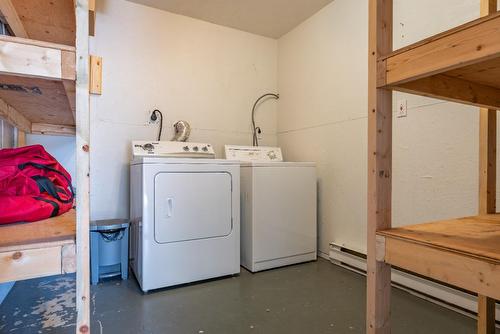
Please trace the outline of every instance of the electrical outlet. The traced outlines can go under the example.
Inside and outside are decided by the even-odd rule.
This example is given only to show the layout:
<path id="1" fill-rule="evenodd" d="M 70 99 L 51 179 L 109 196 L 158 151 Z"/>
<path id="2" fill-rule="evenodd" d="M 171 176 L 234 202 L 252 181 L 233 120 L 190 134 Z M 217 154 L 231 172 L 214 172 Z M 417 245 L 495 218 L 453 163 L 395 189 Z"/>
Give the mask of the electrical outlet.
<path id="1" fill-rule="evenodd" d="M 257 136 L 258 140 L 262 140 L 263 138 L 263 131 L 259 128 L 258 127 Z"/>
<path id="2" fill-rule="evenodd" d="M 397 104 L 396 117 L 399 118 L 407 117 L 407 100 L 399 100 Z"/>
<path id="3" fill-rule="evenodd" d="M 146 124 L 150 124 L 148 125 L 154 124 L 158 124 L 159 122 L 159 118 L 158 116 L 156 120 L 152 120 L 151 117 L 153 112 L 152 110 L 148 110 L 147 113 L 147 120 Z"/>

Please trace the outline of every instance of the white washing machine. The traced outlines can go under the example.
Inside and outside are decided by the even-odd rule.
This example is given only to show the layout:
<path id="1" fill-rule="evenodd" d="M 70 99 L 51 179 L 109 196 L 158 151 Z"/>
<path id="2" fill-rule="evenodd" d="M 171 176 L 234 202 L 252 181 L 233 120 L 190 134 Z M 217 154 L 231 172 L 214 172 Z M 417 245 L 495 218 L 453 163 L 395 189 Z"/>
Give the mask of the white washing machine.
<path id="1" fill-rule="evenodd" d="M 239 201 L 240 171 L 239 163 L 230 161 L 213 159 L 214 152 L 211 146 L 207 144 L 172 142 L 133 142 L 133 157 L 130 168 L 131 206 L 130 216 L 131 220 L 131 266 L 143 291 L 178 285 L 191 282 L 240 273 L 240 205 Z"/>
<path id="2" fill-rule="evenodd" d="M 314 163 L 306 162 L 283 162 L 280 148 L 231 146 L 225 147 L 226 159 L 241 160 L 241 265 L 253 272 L 309 261 L 317 260 L 317 187 L 316 168 Z"/>

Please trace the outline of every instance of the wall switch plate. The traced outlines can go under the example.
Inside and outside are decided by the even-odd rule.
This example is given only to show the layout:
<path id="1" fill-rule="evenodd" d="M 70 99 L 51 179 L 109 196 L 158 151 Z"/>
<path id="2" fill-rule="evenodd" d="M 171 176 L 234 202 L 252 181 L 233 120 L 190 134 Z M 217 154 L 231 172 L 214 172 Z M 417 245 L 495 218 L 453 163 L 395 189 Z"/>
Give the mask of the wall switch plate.
<path id="1" fill-rule="evenodd" d="M 396 117 L 399 118 L 407 117 L 407 100 L 399 100 L 397 104 Z"/>

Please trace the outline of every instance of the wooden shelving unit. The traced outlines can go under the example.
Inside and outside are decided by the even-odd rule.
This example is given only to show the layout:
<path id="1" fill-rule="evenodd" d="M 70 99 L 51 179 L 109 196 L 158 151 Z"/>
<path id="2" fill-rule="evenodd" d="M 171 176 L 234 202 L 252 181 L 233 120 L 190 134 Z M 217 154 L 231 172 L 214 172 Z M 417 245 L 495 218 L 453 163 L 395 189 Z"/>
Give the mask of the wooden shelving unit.
<path id="1" fill-rule="evenodd" d="M 500 103 L 500 44 L 498 40 L 500 32 L 500 12 L 476 20 L 378 58 L 379 69 L 378 88 L 384 87 L 405 92 L 489 108 L 496 108 Z"/>
<path id="2" fill-rule="evenodd" d="M 7 36 L 0 36 L 0 48 L 2 55 L 0 62 L 0 115 L 7 119 L 19 129 L 27 133 L 42 133 L 75 135 L 75 47 Z"/>
<path id="3" fill-rule="evenodd" d="M 500 214 L 496 214 L 496 169 L 497 111 L 500 107 L 500 15 L 497 11 L 497 0 L 481 0 L 481 18 L 396 51 L 392 51 L 392 0 L 369 0 L 369 32 L 368 189 L 368 252 L 367 333 L 390 333 L 390 309 L 391 265 L 459 287 L 478 294 L 478 333 L 495 334 L 495 299 L 500 299 Z M 392 176 L 392 89 L 481 107 L 479 114 L 480 121 L 479 216 L 440 221 L 397 228 L 392 228 L 391 206 Z"/>
<path id="4" fill-rule="evenodd" d="M 378 255 L 387 263 L 465 289 L 495 298 L 500 300 L 500 281 L 495 270 L 500 264 L 500 214 L 487 215 L 447 220 L 389 229 L 376 232 L 379 243 Z M 444 266 L 445 262 L 453 265 Z M 446 254 L 446 259 L 441 258 Z"/>
<path id="5" fill-rule="evenodd" d="M 73 176 L 76 186 L 76 209 L 58 217 L 32 223 L 22 223 L 0 226 L 0 282 L 75 272 L 77 276 L 76 308 L 77 315 L 76 333 L 86 333 L 90 332 L 89 295 L 89 86 L 91 77 L 88 35 L 94 31 L 95 11 L 95 0 L 0 0 L 0 13 L 3 22 L 7 24 L 13 36 L 0 36 L 0 115 L 18 129 L 18 145 L 24 145 L 25 133 L 32 133 L 76 136 L 76 151 L 77 173 Z M 92 71 L 96 76 L 92 85 L 101 88 L 99 68 Z M 96 57 L 92 64 L 101 65 L 101 59 Z"/>
<path id="6" fill-rule="evenodd" d="M 0 278 L 0 283 L 53 275 L 76 272 L 76 223 L 76 213 L 74 209 L 62 215 L 34 223 L 20 223 L 7 225 L 0 227 L 0 261 L 1 265 Z"/>
<path id="7" fill-rule="evenodd" d="M 15 36 L 0 36 L 0 115 L 25 133 L 60 135 L 75 135 L 75 102 L 76 56 L 75 39 L 76 25 L 74 7 L 71 1 L 56 1 L 46 2 L 38 0 L 1 0 L 0 10 Z M 91 68 L 91 92 L 100 93 L 101 57 L 92 57 Z M 89 20 L 95 21 L 95 9 L 89 10 Z"/>

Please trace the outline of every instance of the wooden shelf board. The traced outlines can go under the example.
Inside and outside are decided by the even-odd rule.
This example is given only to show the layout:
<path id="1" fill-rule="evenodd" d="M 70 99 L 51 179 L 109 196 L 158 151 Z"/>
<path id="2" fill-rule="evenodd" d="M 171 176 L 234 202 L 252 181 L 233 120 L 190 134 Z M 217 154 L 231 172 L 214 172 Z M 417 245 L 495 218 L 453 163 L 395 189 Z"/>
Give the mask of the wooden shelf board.
<path id="1" fill-rule="evenodd" d="M 14 36 L 0 35 L 0 41 L 7 42 L 12 42 L 18 44 L 22 44 L 34 46 L 38 46 L 44 48 L 48 48 L 67 51 L 74 53 L 76 51 L 75 47 L 70 45 L 51 42 L 40 40 L 25 38 Z"/>
<path id="2" fill-rule="evenodd" d="M 500 12 L 481 18 L 393 52 L 378 58 L 378 87 L 391 89 L 489 108 L 500 108 Z"/>
<path id="3" fill-rule="evenodd" d="M 500 299 L 500 214 L 495 214 L 487 215 L 447 220 L 384 230 L 377 233 L 376 239 L 377 244 L 376 255 L 377 259 L 393 266 L 407 270 L 491 298 Z"/>
<path id="4" fill-rule="evenodd" d="M 377 248 L 376 252 L 377 260 L 390 265 L 454 286 L 485 296 L 496 299 L 500 299 L 500 263 L 496 260 L 477 256 L 450 248 L 437 246 L 433 244 L 416 242 L 409 239 L 381 235 L 377 235 Z"/>
<path id="5" fill-rule="evenodd" d="M 75 272 L 76 268 L 76 215 L 75 210 L 71 210 L 60 216 L 43 220 L 36 222 L 0 225 L 0 283 Z"/>
<path id="6" fill-rule="evenodd" d="M 457 78 L 487 86 L 493 87 L 499 89 L 500 89 L 500 54 L 499 57 L 476 64 L 460 68 L 446 72 L 446 75 Z"/>
<path id="7" fill-rule="evenodd" d="M 50 1 L 42 0 L 16 0 L 12 2 L 26 32 L 29 37 L 38 40 L 75 46 L 76 27 L 75 12 L 73 1 L 65 0 L 54 0 Z"/>
<path id="8" fill-rule="evenodd" d="M 18 249 L 28 249 L 34 246 L 38 247 L 43 244 L 44 248 L 69 243 L 74 243 L 76 236 L 76 211 L 73 209 L 68 212 L 60 216 L 43 220 L 37 222 L 9 224 L 5 225 L 0 225 L 0 252 L 11 251 Z"/>
<path id="9" fill-rule="evenodd" d="M 26 132 L 33 132 L 32 124 L 47 124 L 52 126 L 56 125 L 65 130 L 63 134 L 68 135 L 67 129 L 75 126 L 74 108 L 75 104 L 75 48 L 71 46 L 9 36 L 0 36 L 0 48 L 2 55 L 0 62 L 0 98 L 4 104 L 9 106 L 10 113 L 3 108 L 3 114 L 13 125 Z M 57 127 L 51 127 L 49 131 L 39 131 L 40 126 L 36 126 L 39 133 L 58 131 Z"/>
<path id="10" fill-rule="evenodd" d="M 500 213 L 439 221 L 395 228 L 378 232 L 376 235 L 403 240 L 409 242 L 442 249 L 447 251 L 481 259 L 494 263 L 500 264 Z"/>
<path id="11" fill-rule="evenodd" d="M 42 123 L 64 125 L 74 125 L 74 117 L 67 97 L 65 88 L 62 81 L 22 77 L 16 76 L 0 75 L 0 98 L 13 107 L 26 117 L 31 123 Z"/>

